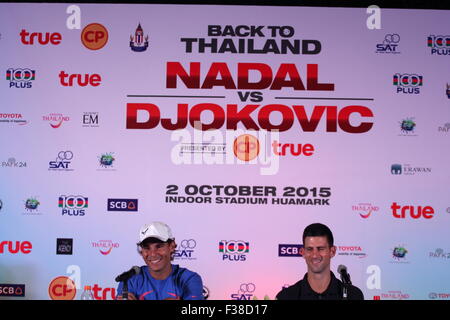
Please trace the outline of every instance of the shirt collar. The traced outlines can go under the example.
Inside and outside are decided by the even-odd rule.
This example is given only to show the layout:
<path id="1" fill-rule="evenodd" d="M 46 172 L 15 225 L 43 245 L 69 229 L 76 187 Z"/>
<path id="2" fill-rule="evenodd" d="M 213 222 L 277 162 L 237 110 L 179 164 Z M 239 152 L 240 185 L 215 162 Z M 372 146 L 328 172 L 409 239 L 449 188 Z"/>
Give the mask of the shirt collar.
<path id="1" fill-rule="evenodd" d="M 331 279 L 329 284 L 327 288 L 324 292 L 320 293 L 315 292 L 310 286 L 308 280 L 308 273 L 305 274 L 303 280 L 301 284 L 301 295 L 316 296 L 320 295 L 323 296 L 333 295 L 334 296 L 339 294 L 339 292 L 338 279 L 337 279 L 332 271 L 330 271 Z"/>

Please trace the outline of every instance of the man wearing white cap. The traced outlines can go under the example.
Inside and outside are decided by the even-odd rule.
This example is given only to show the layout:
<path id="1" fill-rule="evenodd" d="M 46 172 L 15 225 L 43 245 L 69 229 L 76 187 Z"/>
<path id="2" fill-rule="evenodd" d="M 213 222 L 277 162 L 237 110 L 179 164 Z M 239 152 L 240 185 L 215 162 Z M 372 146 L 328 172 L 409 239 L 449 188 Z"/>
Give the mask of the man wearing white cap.
<path id="1" fill-rule="evenodd" d="M 162 222 L 153 222 L 144 226 L 140 229 L 138 249 L 147 266 L 141 266 L 140 271 L 128 280 L 128 300 L 168 300 L 172 299 L 195 300 L 203 300 L 202 292 L 203 288 L 202 279 L 198 274 L 187 269 L 170 263 L 172 259 L 176 246 L 175 239 L 172 234 L 170 227 L 166 224 Z M 122 298 L 123 281 L 119 283 L 118 290 L 118 299 Z"/>

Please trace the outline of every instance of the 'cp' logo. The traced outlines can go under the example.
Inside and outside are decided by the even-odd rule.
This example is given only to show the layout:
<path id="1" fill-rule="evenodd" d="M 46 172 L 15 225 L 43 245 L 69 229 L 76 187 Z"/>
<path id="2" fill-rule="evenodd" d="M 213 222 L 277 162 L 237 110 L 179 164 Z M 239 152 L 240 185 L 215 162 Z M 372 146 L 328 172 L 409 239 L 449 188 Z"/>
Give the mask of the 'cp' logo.
<path id="1" fill-rule="evenodd" d="M 73 300 L 76 294 L 76 286 L 73 280 L 69 278 L 64 276 L 60 276 L 52 280 L 50 284 L 48 289 L 49 295 L 52 300 Z"/>
<path id="2" fill-rule="evenodd" d="M 186 239 L 181 241 L 181 247 L 184 249 L 194 249 L 196 246 L 196 241 L 193 239 L 186 240 Z"/>
<path id="3" fill-rule="evenodd" d="M 93 23 L 86 26 L 83 30 L 81 34 L 81 41 L 85 47 L 91 50 L 98 50 L 104 47 L 108 40 L 108 32 L 106 28 L 102 25 L 97 23 Z"/>
<path id="4" fill-rule="evenodd" d="M 244 134 L 236 138 L 234 142 L 233 149 L 235 156 L 239 159 L 243 161 L 247 161 L 247 162 L 252 160 L 258 156 L 260 151 L 260 145 L 258 139 L 252 135 L 248 134 Z"/>

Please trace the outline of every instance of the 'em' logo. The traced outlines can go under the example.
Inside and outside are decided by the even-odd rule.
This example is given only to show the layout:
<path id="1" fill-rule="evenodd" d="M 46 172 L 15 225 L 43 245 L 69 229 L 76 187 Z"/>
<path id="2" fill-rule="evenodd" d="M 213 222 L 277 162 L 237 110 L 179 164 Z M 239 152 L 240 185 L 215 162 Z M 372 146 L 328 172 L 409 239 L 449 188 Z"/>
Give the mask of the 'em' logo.
<path id="1" fill-rule="evenodd" d="M 49 295 L 52 300 L 74 300 L 76 293 L 76 286 L 73 280 L 68 277 L 64 276 L 60 276 L 52 280 L 49 286 L 48 291 Z"/>
<path id="2" fill-rule="evenodd" d="M 81 34 L 81 41 L 85 47 L 91 50 L 98 50 L 104 47 L 108 41 L 108 32 L 106 28 L 102 25 L 97 23 L 93 23 L 86 26 L 83 30 Z"/>

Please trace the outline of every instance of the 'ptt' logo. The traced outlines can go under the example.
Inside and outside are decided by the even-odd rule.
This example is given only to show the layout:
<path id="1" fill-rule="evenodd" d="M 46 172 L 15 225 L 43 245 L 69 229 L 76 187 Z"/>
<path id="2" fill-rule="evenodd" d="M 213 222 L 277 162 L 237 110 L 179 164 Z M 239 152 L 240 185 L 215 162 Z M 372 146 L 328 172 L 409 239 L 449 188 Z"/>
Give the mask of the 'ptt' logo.
<path id="1" fill-rule="evenodd" d="M 85 47 L 91 50 L 98 50 L 104 47 L 108 41 L 108 32 L 106 28 L 102 25 L 97 23 L 93 23 L 86 26 L 83 30 L 81 36 L 81 41 Z"/>
<path id="2" fill-rule="evenodd" d="M 450 55 L 450 36 L 445 36 L 437 35 L 439 36 L 430 35 L 427 39 L 427 46 L 431 48 L 431 54 L 433 55 L 437 54 L 438 55 Z"/>
<path id="3" fill-rule="evenodd" d="M 234 300 L 251 300 L 251 299 L 256 288 L 256 286 L 252 283 L 245 283 L 241 284 L 237 293 L 235 294 L 231 294 L 231 299 Z"/>
<path id="4" fill-rule="evenodd" d="M 397 87 L 397 93 L 412 94 L 420 94 L 420 87 L 422 87 L 423 83 L 423 77 L 419 75 L 413 74 L 400 74 L 398 73 L 393 75 L 393 85 Z"/>
<path id="5" fill-rule="evenodd" d="M 23 68 L 12 69 L 14 68 L 9 68 L 6 72 L 6 80 L 10 81 L 9 86 L 11 88 L 30 88 L 32 87 L 32 83 L 35 79 L 35 70 L 32 70 L 27 68 L 21 69 Z"/>
<path id="6" fill-rule="evenodd" d="M 219 242 L 219 252 L 223 253 L 222 258 L 222 260 L 237 261 L 245 261 L 246 259 L 246 254 L 248 254 L 249 250 L 249 242 L 245 242 L 240 240 L 237 241 L 233 240 L 229 240 L 227 241 L 223 240 Z"/>

